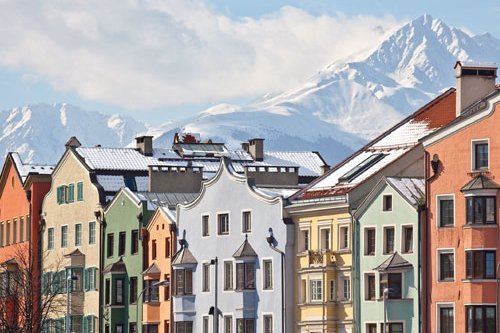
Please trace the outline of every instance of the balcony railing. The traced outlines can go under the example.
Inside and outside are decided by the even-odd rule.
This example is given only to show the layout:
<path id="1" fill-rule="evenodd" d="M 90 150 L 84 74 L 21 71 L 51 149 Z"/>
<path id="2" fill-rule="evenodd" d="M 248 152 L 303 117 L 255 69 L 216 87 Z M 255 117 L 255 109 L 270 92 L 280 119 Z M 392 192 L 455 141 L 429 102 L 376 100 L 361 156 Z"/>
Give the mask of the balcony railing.
<path id="1" fill-rule="evenodd" d="M 335 263 L 335 255 L 329 250 L 310 250 L 308 251 L 309 261 L 309 266 L 325 266 L 330 265 Z"/>

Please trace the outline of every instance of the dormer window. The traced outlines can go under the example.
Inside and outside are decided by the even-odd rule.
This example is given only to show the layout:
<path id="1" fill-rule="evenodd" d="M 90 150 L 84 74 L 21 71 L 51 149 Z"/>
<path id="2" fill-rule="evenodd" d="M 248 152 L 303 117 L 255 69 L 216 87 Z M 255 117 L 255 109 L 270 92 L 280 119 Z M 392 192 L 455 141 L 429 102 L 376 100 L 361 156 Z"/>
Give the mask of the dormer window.
<path id="1" fill-rule="evenodd" d="M 489 169 L 489 145 L 487 140 L 482 140 L 478 141 L 472 141 L 472 164 L 473 162 L 472 169 L 475 170 L 485 170 Z"/>

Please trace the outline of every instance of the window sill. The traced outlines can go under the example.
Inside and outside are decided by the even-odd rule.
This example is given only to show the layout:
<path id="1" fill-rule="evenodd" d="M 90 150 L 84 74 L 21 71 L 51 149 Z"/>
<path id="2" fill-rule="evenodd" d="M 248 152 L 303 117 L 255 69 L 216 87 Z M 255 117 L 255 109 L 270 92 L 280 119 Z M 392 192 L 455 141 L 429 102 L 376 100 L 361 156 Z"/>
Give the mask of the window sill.
<path id="1" fill-rule="evenodd" d="M 455 282 L 455 279 L 442 279 L 444 280 L 439 280 L 436 282 L 441 283 L 446 283 Z"/>
<path id="2" fill-rule="evenodd" d="M 175 298 L 190 297 L 194 298 L 195 296 L 195 294 L 185 294 L 183 295 L 171 295 Z"/>
<path id="3" fill-rule="evenodd" d="M 256 291 L 255 287 L 254 289 L 236 289 L 233 291 L 238 292 L 256 292 Z"/>
<path id="4" fill-rule="evenodd" d="M 375 256 L 375 253 L 365 253 L 364 256 Z"/>
<path id="5" fill-rule="evenodd" d="M 496 283 L 497 281 L 497 279 L 495 278 L 471 278 L 467 279 L 462 279 L 461 281 L 465 283 L 477 283 L 492 282 Z"/>
<path id="6" fill-rule="evenodd" d="M 387 301 L 411 301 L 414 299 L 412 298 L 388 298 Z M 381 302 L 385 301 L 384 300 L 383 298 L 380 298 L 376 301 Z"/>
<path id="7" fill-rule="evenodd" d="M 468 229 L 477 228 L 481 229 L 482 228 L 496 228 L 499 226 L 495 223 L 483 224 L 476 223 L 478 224 L 466 224 L 461 227 L 464 229 Z"/>
<path id="8" fill-rule="evenodd" d="M 351 249 L 340 249 L 336 251 L 336 253 L 343 254 L 351 253 Z"/>
<path id="9" fill-rule="evenodd" d="M 308 255 L 308 250 L 305 251 L 299 252 L 296 254 L 298 257 L 304 257 Z"/>
<path id="10" fill-rule="evenodd" d="M 454 223 L 453 225 L 441 225 L 443 226 L 439 225 L 437 228 L 438 230 L 445 229 L 443 230 L 447 229 L 451 229 L 455 228 L 455 227 Z"/>

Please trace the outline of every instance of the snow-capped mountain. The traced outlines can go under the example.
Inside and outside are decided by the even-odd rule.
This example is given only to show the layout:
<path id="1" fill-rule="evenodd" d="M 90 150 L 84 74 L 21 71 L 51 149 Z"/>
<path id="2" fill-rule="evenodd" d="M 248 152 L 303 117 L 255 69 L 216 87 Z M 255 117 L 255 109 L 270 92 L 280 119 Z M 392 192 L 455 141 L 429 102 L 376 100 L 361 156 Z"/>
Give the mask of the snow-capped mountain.
<path id="1" fill-rule="evenodd" d="M 453 67 L 457 60 L 500 63 L 500 41 L 489 34 L 471 36 L 459 29 L 450 27 L 438 19 L 425 15 L 392 31 L 381 44 L 365 56 L 356 55 L 350 59 L 362 59 L 357 61 L 340 61 L 327 66 L 300 87 L 277 94 L 269 94 L 254 102 L 244 106 L 221 104 L 200 112 L 197 116 L 154 129 L 129 118 L 118 116 L 108 116 L 95 112 L 89 112 L 67 105 L 37 105 L 0 112 L 1 127 L 0 154 L 17 149 L 27 161 L 56 163 L 63 150 L 65 141 L 74 134 L 85 145 L 123 146 L 129 144 L 136 134 L 148 132 L 155 136 L 155 146 L 170 147 L 174 133 L 178 131 L 200 133 L 202 137 L 225 143 L 234 149 L 242 142 L 255 137 L 265 138 L 265 148 L 271 150 L 319 150 L 330 164 L 337 162 L 364 143 L 412 112 L 455 83 Z"/>
<path id="2" fill-rule="evenodd" d="M 355 62 L 337 62 L 328 66 L 314 76 L 301 87 L 278 94 L 266 96 L 246 106 L 218 105 L 202 112 L 196 117 L 173 124 L 166 129 L 172 131 L 183 130 L 200 133 L 205 137 L 215 137 L 224 142 L 233 143 L 252 137 L 264 137 L 268 146 L 281 149 L 318 149 L 331 164 L 337 161 L 349 150 L 357 148 L 362 141 L 372 138 L 430 100 L 444 90 L 455 85 L 453 66 L 457 60 L 500 63 L 500 40 L 488 34 L 471 37 L 460 29 L 450 27 L 438 19 L 425 15 L 396 29 L 375 49 L 362 60 Z"/>
<path id="3" fill-rule="evenodd" d="M 74 106 L 63 104 L 50 105 L 46 104 L 38 104 L 0 112 L 0 153 L 3 157 L 10 151 L 18 151 L 26 162 L 32 162 L 50 164 L 54 164 L 58 161 L 65 149 L 64 145 L 71 136 L 76 136 L 84 145 L 124 146 L 132 140 L 136 133 L 146 131 L 146 126 L 133 119 L 116 115 L 109 116 L 98 112 L 86 111 Z"/>

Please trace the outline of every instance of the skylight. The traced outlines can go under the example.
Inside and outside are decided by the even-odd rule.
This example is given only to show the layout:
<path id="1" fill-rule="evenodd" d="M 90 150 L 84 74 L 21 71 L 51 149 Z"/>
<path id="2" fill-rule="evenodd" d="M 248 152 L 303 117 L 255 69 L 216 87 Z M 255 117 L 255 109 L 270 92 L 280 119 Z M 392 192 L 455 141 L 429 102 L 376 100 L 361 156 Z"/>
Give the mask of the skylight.
<path id="1" fill-rule="evenodd" d="M 348 172 L 339 178 L 339 182 L 350 182 L 372 166 L 378 162 L 386 156 L 386 155 L 382 153 L 377 153 L 379 154 L 375 154 L 371 155 L 356 166 Z"/>

